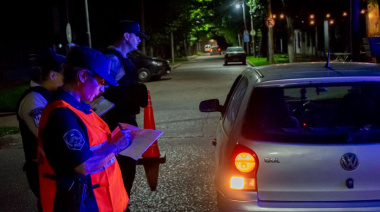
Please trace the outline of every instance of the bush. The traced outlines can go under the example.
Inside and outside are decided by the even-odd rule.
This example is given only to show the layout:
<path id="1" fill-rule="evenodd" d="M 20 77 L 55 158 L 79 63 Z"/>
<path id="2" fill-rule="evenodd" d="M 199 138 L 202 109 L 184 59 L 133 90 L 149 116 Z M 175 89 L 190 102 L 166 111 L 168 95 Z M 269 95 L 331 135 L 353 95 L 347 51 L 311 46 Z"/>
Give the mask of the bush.
<path id="1" fill-rule="evenodd" d="M 0 89 L 0 100 L 1 104 L 0 105 L 0 111 L 3 112 L 16 112 L 17 103 L 20 97 L 23 93 L 23 92 L 29 88 L 29 84 L 27 83 L 20 85 L 2 89 L 1 91 Z"/>

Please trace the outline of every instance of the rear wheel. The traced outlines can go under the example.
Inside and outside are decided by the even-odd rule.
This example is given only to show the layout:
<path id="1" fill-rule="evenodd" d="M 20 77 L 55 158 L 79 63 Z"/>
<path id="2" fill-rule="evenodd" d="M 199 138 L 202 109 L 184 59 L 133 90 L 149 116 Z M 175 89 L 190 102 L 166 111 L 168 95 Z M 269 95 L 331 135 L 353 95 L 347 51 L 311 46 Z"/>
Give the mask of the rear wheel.
<path id="1" fill-rule="evenodd" d="M 150 80 L 151 76 L 150 71 L 148 69 L 144 68 L 140 68 L 138 71 L 138 76 L 140 81 L 143 82 L 148 82 Z"/>
<path id="2" fill-rule="evenodd" d="M 224 65 L 227 65 L 229 63 L 226 61 L 224 61 Z"/>
<path id="3" fill-rule="evenodd" d="M 244 65 L 246 65 L 246 61 L 245 60 L 241 63 Z"/>

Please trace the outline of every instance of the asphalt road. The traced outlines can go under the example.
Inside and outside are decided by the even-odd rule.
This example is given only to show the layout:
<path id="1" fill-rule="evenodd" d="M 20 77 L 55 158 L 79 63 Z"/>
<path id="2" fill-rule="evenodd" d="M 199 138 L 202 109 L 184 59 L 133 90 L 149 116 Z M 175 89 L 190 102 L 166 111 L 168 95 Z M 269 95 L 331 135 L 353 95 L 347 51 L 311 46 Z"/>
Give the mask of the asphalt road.
<path id="1" fill-rule="evenodd" d="M 161 153 L 165 153 L 167 158 L 166 163 L 160 165 L 160 174 L 156 191 L 150 191 L 146 178 L 143 166 L 137 166 L 137 173 L 130 201 L 130 207 L 132 212 L 143 211 L 217 211 L 215 190 L 213 185 L 215 164 L 215 150 L 211 143 L 216 129 L 216 123 L 220 113 L 201 113 L 198 109 L 199 102 L 206 99 L 217 98 L 224 103 L 228 90 L 238 75 L 247 66 L 237 65 L 223 66 L 223 56 L 216 55 L 214 56 L 200 56 L 174 69 L 170 75 L 165 76 L 160 80 L 146 83 L 151 95 L 156 129 L 166 132 L 158 139 L 158 145 Z M 21 142 L 16 135 L 12 142 L 8 142 L 4 145 L 4 140 L 9 138 L 0 138 L 3 145 L 0 149 L 0 211 L 36 211 L 35 200 L 27 185 L 25 175 L 21 172 L 22 164 L 24 159 Z M 143 109 L 138 118 L 139 126 L 143 126 Z"/>

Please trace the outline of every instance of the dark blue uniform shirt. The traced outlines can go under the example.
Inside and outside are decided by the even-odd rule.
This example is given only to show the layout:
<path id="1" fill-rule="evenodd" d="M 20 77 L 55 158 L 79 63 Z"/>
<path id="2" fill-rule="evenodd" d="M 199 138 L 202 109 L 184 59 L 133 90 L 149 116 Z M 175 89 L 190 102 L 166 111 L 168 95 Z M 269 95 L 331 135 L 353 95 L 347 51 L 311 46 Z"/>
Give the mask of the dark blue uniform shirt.
<path id="1" fill-rule="evenodd" d="M 54 110 L 51 112 L 46 125 L 41 133 L 44 151 L 49 162 L 58 178 L 61 177 L 66 177 L 70 178 L 78 175 L 74 172 L 74 168 L 81 164 L 90 158 L 94 154 L 90 150 L 89 141 L 87 133 L 87 128 L 78 116 L 73 111 L 68 108 L 60 108 Z M 83 102 L 79 102 L 70 94 L 64 91 L 58 90 L 53 101 L 57 99 L 63 100 L 71 105 L 87 114 L 91 113 L 89 105 Z"/>

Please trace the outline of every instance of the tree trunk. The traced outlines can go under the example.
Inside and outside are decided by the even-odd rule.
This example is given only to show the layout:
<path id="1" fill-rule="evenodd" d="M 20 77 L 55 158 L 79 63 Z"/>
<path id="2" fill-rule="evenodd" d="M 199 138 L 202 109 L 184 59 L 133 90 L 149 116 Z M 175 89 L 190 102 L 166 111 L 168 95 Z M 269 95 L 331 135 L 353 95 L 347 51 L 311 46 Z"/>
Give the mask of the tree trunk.
<path id="1" fill-rule="evenodd" d="M 273 33 L 273 27 L 269 27 L 268 32 L 268 58 L 269 64 L 273 64 L 274 62 L 274 50 Z M 272 18 L 271 4 L 271 0 L 268 0 L 268 9 L 269 17 Z"/>
<path id="2" fill-rule="evenodd" d="M 296 62 L 295 56 L 294 41 L 294 31 L 293 18 L 291 18 L 289 14 L 286 14 L 287 27 L 288 37 L 288 51 L 289 63 Z M 282 0 L 283 7 L 285 8 L 285 11 L 287 11 L 287 4 L 286 6 L 285 0 Z"/>
<path id="3" fill-rule="evenodd" d="M 287 19 L 288 37 L 288 46 L 287 44 L 288 49 L 288 53 L 289 61 L 290 63 L 295 62 L 296 62 L 295 54 L 294 41 L 294 29 L 293 22 L 292 18 L 288 17 L 285 19 Z"/>
<path id="4" fill-rule="evenodd" d="M 185 58 L 187 58 L 188 54 L 187 45 L 187 41 L 185 37 L 184 42 L 184 50 L 185 56 L 184 54 Z"/>

